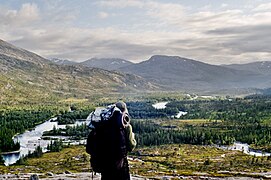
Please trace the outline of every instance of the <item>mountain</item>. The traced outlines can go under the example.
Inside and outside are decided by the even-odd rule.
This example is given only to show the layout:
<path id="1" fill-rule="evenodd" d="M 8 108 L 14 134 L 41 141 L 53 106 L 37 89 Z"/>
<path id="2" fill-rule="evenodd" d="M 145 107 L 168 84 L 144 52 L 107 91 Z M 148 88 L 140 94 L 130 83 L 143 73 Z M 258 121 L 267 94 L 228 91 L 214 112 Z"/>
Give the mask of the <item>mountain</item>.
<path id="1" fill-rule="evenodd" d="M 82 65 L 89 67 L 94 67 L 109 70 L 116 70 L 120 68 L 124 68 L 125 67 L 134 64 L 131 62 L 123 59 L 113 58 L 93 58 L 91 59 L 90 59 L 80 63 Z"/>
<path id="2" fill-rule="evenodd" d="M 237 64 L 223 65 L 221 66 L 231 68 L 237 70 L 242 70 L 249 71 L 260 74 L 267 75 L 271 75 L 271 61 L 262 61 L 260 62 L 256 62 L 244 64 Z"/>
<path id="3" fill-rule="evenodd" d="M 135 75 L 117 72 L 113 72 L 96 68 L 91 68 L 80 65 L 58 65 L 40 56 L 26 50 L 14 46 L 1 40 L 0 45 L 0 103 L 7 102 L 9 103 L 23 101 L 23 102 L 27 101 L 31 102 L 36 101 L 44 101 L 49 102 L 53 99 L 67 97 L 84 97 L 84 98 L 99 94 L 105 94 L 127 92 L 133 92 L 158 89 L 158 86 L 152 84 L 140 77 Z"/>
<path id="4" fill-rule="evenodd" d="M 164 86 L 165 88 L 173 90 L 192 90 L 201 91 L 203 90 L 210 91 L 228 89 L 256 88 L 262 88 L 271 87 L 271 83 L 270 78 L 264 75 L 254 72 L 242 70 L 238 70 L 226 67 L 208 64 L 190 59 L 178 57 L 179 56 L 169 56 L 155 55 L 148 60 L 140 63 L 131 65 L 124 68 L 119 68 L 119 71 L 132 73 L 140 76 L 151 81 Z"/>
<path id="5" fill-rule="evenodd" d="M 12 58 L 29 63 L 33 63 L 41 66 L 45 64 L 45 63 L 49 63 L 49 60 L 46 59 L 36 54 L 29 51 L 25 50 L 21 48 L 16 47 L 11 44 L 4 41 L 0 39 L 0 55 L 3 57 L 7 57 Z M 5 60 L 1 58 L 1 61 Z M 11 59 L 10 60 L 11 62 Z"/>
<path id="6" fill-rule="evenodd" d="M 48 60 L 50 60 L 50 61 L 56 64 L 61 65 L 75 65 L 78 63 L 76 62 L 64 59 L 52 58 Z"/>

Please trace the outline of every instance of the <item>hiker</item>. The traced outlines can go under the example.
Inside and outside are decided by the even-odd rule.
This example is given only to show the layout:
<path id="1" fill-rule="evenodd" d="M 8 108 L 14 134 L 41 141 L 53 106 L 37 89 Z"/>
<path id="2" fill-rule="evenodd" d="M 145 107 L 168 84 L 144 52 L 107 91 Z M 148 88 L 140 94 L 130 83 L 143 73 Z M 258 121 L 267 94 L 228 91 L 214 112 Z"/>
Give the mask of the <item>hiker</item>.
<path id="1" fill-rule="evenodd" d="M 127 153 L 133 150 L 136 145 L 136 141 L 134 137 L 134 133 L 132 131 L 132 127 L 130 124 L 130 116 L 129 116 L 126 104 L 124 102 L 120 101 L 104 110 L 100 113 L 101 121 L 92 122 L 91 126 L 95 128 L 91 131 L 87 141 L 87 151 L 91 156 L 91 166 L 94 172 L 98 172 L 101 173 L 101 180 L 130 180 L 129 167 L 127 157 Z"/>

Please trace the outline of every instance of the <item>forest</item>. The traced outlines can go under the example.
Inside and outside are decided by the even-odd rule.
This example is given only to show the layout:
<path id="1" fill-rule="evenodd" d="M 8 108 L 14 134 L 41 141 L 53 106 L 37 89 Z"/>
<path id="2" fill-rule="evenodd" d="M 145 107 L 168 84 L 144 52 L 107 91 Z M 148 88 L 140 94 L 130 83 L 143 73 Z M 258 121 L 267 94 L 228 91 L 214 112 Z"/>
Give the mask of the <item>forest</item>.
<path id="1" fill-rule="evenodd" d="M 222 99 L 200 100 L 172 100 L 168 103 L 166 108 L 157 110 L 151 105 L 155 102 L 150 100 L 142 101 L 131 101 L 126 103 L 132 120 L 131 121 L 139 146 L 147 146 L 176 143 L 180 143 L 200 145 L 210 145 L 214 144 L 221 145 L 228 145 L 238 141 L 250 144 L 255 148 L 261 149 L 270 152 L 271 138 L 271 97 L 267 96 L 249 96 L 244 98 Z M 73 127 L 68 127 L 65 129 L 55 129 L 44 134 L 48 135 L 59 135 L 72 136 L 73 139 L 85 138 L 89 131 L 85 123 L 84 125 Z M 180 111 L 185 111 L 189 113 L 183 116 L 179 119 L 172 117 Z M 76 116 L 77 112 L 70 112 L 58 119 L 64 119 L 71 116 Z M 104 103 L 104 106 L 109 105 Z"/>
<path id="2" fill-rule="evenodd" d="M 156 109 L 151 105 L 156 102 L 155 99 L 149 99 L 137 101 L 128 101 L 127 105 L 132 121 L 131 121 L 139 146 L 148 146 L 175 143 L 180 143 L 202 145 L 218 144 L 219 145 L 229 145 L 236 141 L 247 143 L 253 145 L 253 147 L 271 152 L 271 96 L 258 96 L 248 96 L 244 98 L 205 99 L 171 99 L 165 109 Z M 0 111 L 1 115 L 0 123 L 1 127 L 0 142 L 0 149 L 2 152 L 15 150 L 19 150 L 19 144 L 13 142 L 12 137 L 17 133 L 21 133 L 28 129 L 32 128 L 57 114 L 59 124 L 74 123 L 76 119 L 85 119 L 94 108 L 90 107 L 81 108 L 77 109 L 75 108 L 70 111 L 65 111 L 56 109 L 52 108 L 44 108 L 20 110 L 12 110 Z M 55 128 L 51 131 L 43 133 L 45 135 L 59 135 L 70 136 L 74 139 L 85 139 L 89 131 L 86 124 L 79 126 L 71 127 L 69 126 L 65 129 L 57 129 Z M 181 117 L 177 120 L 174 116 L 180 111 L 184 111 L 189 113 Z M 203 121 L 195 123 L 198 119 Z M 104 102 L 103 106 L 108 105 Z"/>

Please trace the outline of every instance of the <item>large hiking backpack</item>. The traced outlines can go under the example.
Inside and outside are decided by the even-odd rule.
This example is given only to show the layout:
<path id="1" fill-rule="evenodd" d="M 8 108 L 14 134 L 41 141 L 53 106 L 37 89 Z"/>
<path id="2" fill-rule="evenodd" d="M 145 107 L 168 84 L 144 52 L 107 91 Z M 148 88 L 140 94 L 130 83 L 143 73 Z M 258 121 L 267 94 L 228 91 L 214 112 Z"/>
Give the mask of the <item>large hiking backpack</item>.
<path id="1" fill-rule="evenodd" d="M 118 108 L 112 105 L 105 108 L 96 108 L 95 112 L 91 113 L 89 117 L 90 121 L 89 127 L 92 129 L 88 136 L 87 141 L 86 150 L 91 156 L 91 166 L 94 172 L 98 172 L 100 173 L 108 169 L 112 170 L 117 169 L 115 170 L 122 168 L 122 159 L 127 156 L 127 138 L 125 128 L 125 124 L 129 123 L 129 118 L 128 114 L 121 112 Z"/>

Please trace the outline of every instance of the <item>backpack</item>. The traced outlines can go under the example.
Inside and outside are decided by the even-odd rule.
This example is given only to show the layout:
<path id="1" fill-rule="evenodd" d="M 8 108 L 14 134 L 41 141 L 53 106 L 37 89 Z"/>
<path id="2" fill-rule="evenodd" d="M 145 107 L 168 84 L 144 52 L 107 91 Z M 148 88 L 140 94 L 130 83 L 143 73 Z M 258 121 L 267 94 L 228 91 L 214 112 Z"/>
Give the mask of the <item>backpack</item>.
<path id="1" fill-rule="evenodd" d="M 88 136 L 87 141 L 86 148 L 86 152 L 91 155 L 91 161 L 90 159 L 91 166 L 94 172 L 98 172 L 101 173 L 109 169 L 117 170 L 123 167 L 122 159 L 127 156 L 127 142 L 126 133 L 123 121 L 128 121 L 126 120 L 130 117 L 126 114 L 121 112 L 118 108 L 112 105 L 105 108 L 96 108 L 95 112 L 92 112 L 89 116 L 90 122 L 89 127 L 92 129 Z"/>

